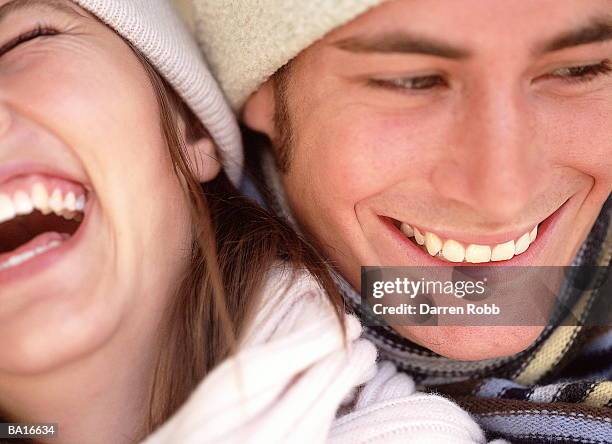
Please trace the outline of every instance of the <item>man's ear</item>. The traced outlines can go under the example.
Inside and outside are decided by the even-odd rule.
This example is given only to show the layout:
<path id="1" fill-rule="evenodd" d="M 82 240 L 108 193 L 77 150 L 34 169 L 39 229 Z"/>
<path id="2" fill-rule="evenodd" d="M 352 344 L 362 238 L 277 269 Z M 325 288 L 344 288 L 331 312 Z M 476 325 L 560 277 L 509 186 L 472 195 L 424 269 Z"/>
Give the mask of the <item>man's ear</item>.
<path id="1" fill-rule="evenodd" d="M 249 97 L 243 109 L 242 116 L 243 122 L 251 129 L 267 135 L 272 141 L 277 139 L 275 120 L 275 96 L 274 79 L 272 78 L 266 81 L 258 90 Z"/>
<path id="2" fill-rule="evenodd" d="M 216 149 L 215 144 L 209 136 L 205 136 L 194 140 L 186 140 L 187 153 L 193 172 L 200 183 L 211 181 L 219 174 L 221 167 L 221 161 Z"/>

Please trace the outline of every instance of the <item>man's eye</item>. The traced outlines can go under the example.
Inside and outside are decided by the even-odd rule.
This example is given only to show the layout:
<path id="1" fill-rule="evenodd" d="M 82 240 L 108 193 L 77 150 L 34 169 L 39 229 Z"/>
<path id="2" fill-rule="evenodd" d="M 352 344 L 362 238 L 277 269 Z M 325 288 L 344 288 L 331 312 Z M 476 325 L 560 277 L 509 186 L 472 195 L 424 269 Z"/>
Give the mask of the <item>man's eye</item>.
<path id="1" fill-rule="evenodd" d="M 17 47 L 22 44 L 40 37 L 57 35 L 60 32 L 55 29 L 38 25 L 37 27 L 31 30 L 21 34 L 15 38 L 0 46 L 0 56 L 4 55 Z"/>
<path id="2" fill-rule="evenodd" d="M 442 76 L 436 75 L 431 75 L 429 76 L 407 77 L 388 79 L 371 79 L 369 82 L 375 86 L 389 89 L 422 91 L 423 90 L 429 90 L 440 87 L 447 86 L 447 82 Z"/>
<path id="3" fill-rule="evenodd" d="M 612 63 L 608 60 L 603 60 L 602 62 L 595 64 L 570 67 L 561 68 L 553 71 L 548 77 L 559 78 L 565 81 L 572 82 L 587 82 L 593 80 L 597 77 L 612 73 Z"/>

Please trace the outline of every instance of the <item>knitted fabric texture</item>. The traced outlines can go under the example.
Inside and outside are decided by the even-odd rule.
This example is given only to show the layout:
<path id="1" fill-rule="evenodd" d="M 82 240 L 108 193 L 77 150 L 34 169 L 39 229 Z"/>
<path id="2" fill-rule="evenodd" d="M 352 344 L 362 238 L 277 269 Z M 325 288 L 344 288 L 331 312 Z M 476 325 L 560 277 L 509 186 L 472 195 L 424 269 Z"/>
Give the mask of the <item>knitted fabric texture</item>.
<path id="1" fill-rule="evenodd" d="M 344 334 L 332 305 L 313 277 L 305 271 L 294 270 L 287 263 L 278 263 L 269 270 L 253 320 L 247 326 L 236 351 L 205 377 L 177 413 L 145 440 L 143 444 L 318 444 L 381 444 L 406 443 L 485 444 L 484 433 L 469 415 L 455 404 L 440 396 L 415 392 L 414 382 L 407 374 L 400 373 L 388 362 L 378 367 L 376 363 L 376 348 L 360 336 L 361 328 L 354 316 L 346 315 Z"/>
<path id="2" fill-rule="evenodd" d="M 215 141 L 220 152 L 225 170 L 234 184 L 239 185 L 242 172 L 243 157 L 241 139 L 237 123 L 223 95 L 205 62 L 189 31 L 168 0 L 72 0 L 76 3 L 96 16 L 139 50 L 175 90 L 204 125 Z"/>
<path id="3" fill-rule="evenodd" d="M 334 29 L 348 22 L 385 0 L 194 0 L 196 35 L 213 71 L 235 110 L 239 110 L 254 91 L 280 68 L 305 49 Z"/>

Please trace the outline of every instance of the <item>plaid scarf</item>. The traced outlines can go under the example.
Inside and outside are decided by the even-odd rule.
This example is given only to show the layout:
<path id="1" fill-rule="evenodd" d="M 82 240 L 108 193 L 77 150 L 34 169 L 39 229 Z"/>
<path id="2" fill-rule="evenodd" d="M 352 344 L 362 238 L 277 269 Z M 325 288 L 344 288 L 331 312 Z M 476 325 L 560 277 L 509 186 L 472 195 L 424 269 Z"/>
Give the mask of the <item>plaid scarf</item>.
<path id="1" fill-rule="evenodd" d="M 582 326 L 595 306 L 609 311 L 609 306 L 594 303 L 612 295 L 599 294 L 597 285 L 591 285 L 576 298 L 581 317 L 577 326 L 548 326 L 530 348 L 513 356 L 477 361 L 457 361 L 443 357 L 400 336 L 389 326 L 364 326 L 364 336 L 377 346 L 380 360 L 393 362 L 398 369 L 412 376 L 422 390 L 438 393 L 451 398 L 470 413 L 486 432 L 488 439 L 503 438 L 515 443 L 584 443 L 595 444 L 612 443 L 612 328 Z M 250 160 L 260 202 L 291 223 L 294 228 L 299 228 L 288 207 L 274 160 L 269 151 L 260 147 L 251 147 Z M 595 225 L 579 251 L 573 265 L 598 265 L 605 272 L 596 279 L 608 279 L 612 257 L 612 197 L 607 200 Z M 342 277 L 336 276 L 337 285 L 349 306 L 359 315 L 360 295 Z"/>

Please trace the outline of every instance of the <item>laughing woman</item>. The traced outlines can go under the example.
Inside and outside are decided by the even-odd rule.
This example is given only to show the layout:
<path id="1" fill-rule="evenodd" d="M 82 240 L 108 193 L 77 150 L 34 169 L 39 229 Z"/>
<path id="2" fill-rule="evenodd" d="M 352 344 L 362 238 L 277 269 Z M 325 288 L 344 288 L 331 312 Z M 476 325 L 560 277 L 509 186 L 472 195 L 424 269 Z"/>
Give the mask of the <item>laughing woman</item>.
<path id="1" fill-rule="evenodd" d="M 440 398 L 412 396 L 414 384 L 388 367 L 376 372 L 374 346 L 359 339 L 360 325 L 341 311 L 329 273 L 314 253 L 283 224 L 238 196 L 235 187 L 240 175 L 241 153 L 237 125 L 185 29 L 165 0 L 0 0 L 0 339 L 0 422 L 57 423 L 55 443 L 130 443 L 149 437 L 150 442 L 316 442 L 326 439 L 342 400 L 361 410 L 361 416 L 347 416 L 335 429 L 336 439 L 372 436 L 380 419 L 375 404 L 392 398 L 393 420 L 384 430 L 409 429 L 405 416 L 409 407 L 435 401 L 435 411 L 445 420 L 427 429 L 420 420 L 413 430 L 425 430 L 429 437 L 460 437 L 463 442 L 482 442 L 482 432 L 460 408 Z M 349 397 L 352 388 L 368 381 L 359 399 Z"/>
<path id="2" fill-rule="evenodd" d="M 209 208 L 198 183 L 214 180 L 220 169 L 211 134 L 235 181 L 239 173 L 239 141 L 236 125 L 221 96 L 178 21 L 164 1 L 124 1 L 0 0 L 0 285 L 0 336 L 3 342 L 0 363 L 0 407 L 4 421 L 59 423 L 59 442 L 88 443 L 135 442 L 172 414 L 203 376 L 230 351 L 232 332 L 240 333 L 263 275 L 276 258 L 275 242 L 289 233 L 257 210 L 232 197 L 232 187 L 224 174 L 208 185 Z M 183 97 L 182 102 L 169 84 Z"/>

